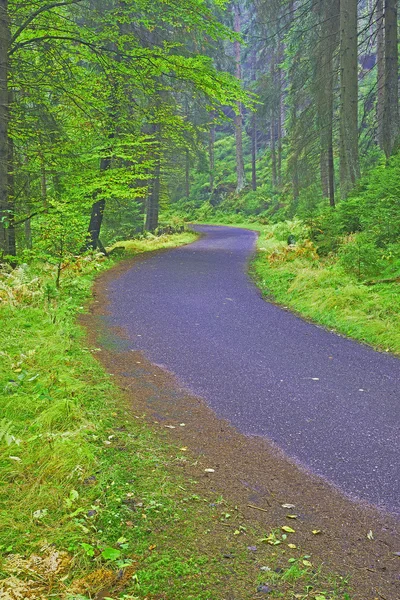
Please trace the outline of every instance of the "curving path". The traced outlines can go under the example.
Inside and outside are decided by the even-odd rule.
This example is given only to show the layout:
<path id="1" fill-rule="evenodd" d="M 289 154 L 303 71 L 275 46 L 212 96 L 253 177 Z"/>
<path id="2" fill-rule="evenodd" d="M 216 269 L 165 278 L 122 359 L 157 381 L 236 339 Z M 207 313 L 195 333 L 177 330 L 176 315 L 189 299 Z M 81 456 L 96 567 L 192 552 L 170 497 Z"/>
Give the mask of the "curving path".
<path id="1" fill-rule="evenodd" d="M 246 274 L 247 263 L 255 248 L 256 234 L 250 231 L 225 227 L 199 226 L 197 230 L 207 235 L 194 244 L 144 258 L 110 285 L 110 324 L 124 327 L 129 336 L 129 347 L 144 353 L 153 362 L 175 373 L 182 385 L 206 400 L 219 416 L 227 419 L 244 433 L 266 437 L 308 468 L 342 488 L 347 493 L 400 514 L 400 359 L 373 350 L 308 323 L 275 305 L 265 302 Z"/>

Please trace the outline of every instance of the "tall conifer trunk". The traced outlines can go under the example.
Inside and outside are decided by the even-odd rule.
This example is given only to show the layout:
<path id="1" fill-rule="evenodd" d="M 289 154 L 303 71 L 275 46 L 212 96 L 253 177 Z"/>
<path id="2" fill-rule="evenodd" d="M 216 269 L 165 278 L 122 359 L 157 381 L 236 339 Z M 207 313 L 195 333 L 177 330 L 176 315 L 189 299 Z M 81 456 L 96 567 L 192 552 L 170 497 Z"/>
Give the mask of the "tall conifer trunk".
<path id="1" fill-rule="evenodd" d="M 9 108 L 8 104 L 9 100 L 8 89 L 8 54 L 10 35 L 8 19 L 8 4 L 7 0 L 0 0 L 0 251 L 5 254 L 9 254 L 9 237 L 7 225 L 9 221 L 9 208 L 8 185 L 9 187 L 8 174 L 9 157 L 8 136 Z"/>
<path id="2" fill-rule="evenodd" d="M 385 33 L 384 14 L 384 0 L 377 0 L 376 9 L 377 42 L 377 140 L 380 147 L 382 150 L 384 147 L 384 138 L 383 132 L 384 110 L 385 88 Z"/>
<path id="3" fill-rule="evenodd" d="M 397 0 L 385 0 L 384 6 L 385 8 L 385 64 L 384 87 L 385 92 L 383 122 L 383 143 L 384 151 L 387 157 L 391 155 L 397 146 L 399 133 L 399 112 L 398 69 L 398 28 L 397 15 L 398 13 Z"/>
<path id="4" fill-rule="evenodd" d="M 340 185 L 342 198 L 346 197 L 360 175 L 358 148 L 358 59 L 357 14 L 358 0 L 340 0 L 340 90 L 341 94 L 340 109 Z"/>
<path id="5" fill-rule="evenodd" d="M 252 190 L 255 191 L 257 190 L 257 152 L 258 148 L 257 131 L 257 114 L 255 110 L 253 110 L 251 118 L 251 152 L 252 158 L 251 162 L 252 166 Z M 254 49 L 251 56 L 252 68 L 252 82 L 256 82 L 257 78 L 257 53 L 255 49 Z"/>
<path id="6" fill-rule="evenodd" d="M 153 233 L 158 226 L 160 193 L 161 187 L 161 160 L 159 155 L 156 160 L 151 187 L 150 187 L 147 199 L 146 213 L 145 230 Z"/>
<path id="7" fill-rule="evenodd" d="M 14 162 L 14 141 L 8 136 L 8 205 L 9 215 L 7 233 L 8 240 L 7 249 L 7 253 L 12 256 L 16 256 L 16 235 L 14 222 L 15 220 L 15 175 L 14 171 L 15 167 Z"/>
<path id="8" fill-rule="evenodd" d="M 190 193 L 190 153 L 188 149 L 186 149 L 185 152 L 185 193 L 187 198 L 189 197 Z"/>
<path id="9" fill-rule="evenodd" d="M 235 128 L 236 150 L 237 187 L 236 188 L 237 193 L 241 192 L 245 186 L 245 174 L 243 154 L 243 107 L 240 101 L 237 105 L 237 113 L 235 116 Z M 234 43 L 234 47 L 236 68 L 236 77 L 240 82 L 242 78 L 241 61 L 241 46 L 240 42 L 236 40 Z M 241 16 L 239 2 L 234 2 L 233 6 L 234 14 L 234 31 L 241 34 Z"/>
<path id="10" fill-rule="evenodd" d="M 274 111 L 275 110 L 271 109 L 271 122 L 270 135 L 271 141 L 270 145 L 271 153 L 271 159 L 272 181 L 272 186 L 275 187 L 277 186 L 277 167 L 276 144 L 276 124 Z"/>
<path id="11" fill-rule="evenodd" d="M 282 182 L 282 149 L 283 129 L 282 124 L 284 120 L 283 86 L 283 73 L 281 68 L 279 65 L 283 59 L 283 44 L 279 38 L 278 49 L 278 66 L 276 70 L 276 80 L 278 97 L 277 116 L 277 183 L 279 187 Z"/>
<path id="12" fill-rule="evenodd" d="M 324 197 L 329 198 L 330 205 L 334 207 L 335 203 L 333 139 L 334 82 L 334 56 L 338 42 L 338 24 L 339 0 L 321 0 L 319 7 L 319 12 L 321 16 L 321 36 L 318 51 L 316 89 L 318 121 L 320 132 L 320 161 L 321 183 Z"/>
<path id="13" fill-rule="evenodd" d="M 252 163 L 252 187 L 253 191 L 257 191 L 257 165 L 256 161 L 257 157 L 257 124 L 256 113 L 254 112 L 252 116 L 251 133 L 251 141 Z"/>
<path id="14" fill-rule="evenodd" d="M 215 159 L 215 127 L 213 123 L 210 128 L 209 137 L 209 162 L 210 172 L 209 177 L 210 191 L 213 192 L 214 186 L 214 181 Z"/>

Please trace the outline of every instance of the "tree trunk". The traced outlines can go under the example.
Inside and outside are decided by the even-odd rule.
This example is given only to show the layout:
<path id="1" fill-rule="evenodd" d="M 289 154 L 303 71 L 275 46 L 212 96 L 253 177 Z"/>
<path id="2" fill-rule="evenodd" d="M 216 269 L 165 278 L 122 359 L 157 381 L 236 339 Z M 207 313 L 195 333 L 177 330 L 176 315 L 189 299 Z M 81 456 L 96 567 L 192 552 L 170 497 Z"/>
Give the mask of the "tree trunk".
<path id="1" fill-rule="evenodd" d="M 16 256 L 16 242 L 15 227 L 14 223 L 15 219 L 15 186 L 14 163 L 14 141 L 9 136 L 8 141 L 8 202 L 9 220 L 7 233 L 8 241 L 8 246 L 7 253 L 12 256 Z"/>
<path id="2" fill-rule="evenodd" d="M 5 254 L 9 254 L 9 248 L 8 223 L 9 219 L 8 194 L 8 125 L 9 120 L 8 93 L 8 53 L 10 34 L 8 19 L 8 4 L 7 0 L 0 0 L 0 250 Z"/>
<path id="3" fill-rule="evenodd" d="M 281 110 L 281 105 L 279 105 L 279 111 L 277 122 L 277 185 L 280 186 L 282 181 L 282 176 L 281 178 L 282 170 L 282 133 Z"/>
<path id="4" fill-rule="evenodd" d="M 329 183 L 328 160 L 328 154 L 324 145 L 324 136 L 321 131 L 321 138 L 320 161 L 320 173 L 322 192 L 324 198 L 329 198 Z"/>
<path id="5" fill-rule="evenodd" d="M 384 13 L 384 9 L 383 0 L 377 0 L 376 11 L 377 41 L 377 142 L 382 150 L 384 147 L 383 123 L 384 121 L 385 81 L 385 36 Z"/>
<path id="6" fill-rule="evenodd" d="M 84 250 L 94 249 L 95 250 L 98 248 L 105 253 L 104 248 L 100 240 L 100 234 L 103 218 L 106 203 L 105 199 L 96 200 L 92 206 L 91 216 L 88 231 L 88 238 Z M 103 172 L 108 170 L 111 165 L 111 157 L 107 157 L 100 160 L 100 171 Z"/>
<path id="7" fill-rule="evenodd" d="M 251 118 L 251 153 L 252 157 L 251 161 L 252 169 L 252 190 L 255 191 L 257 190 L 257 155 L 258 148 L 257 131 L 257 112 L 253 111 Z M 256 47 L 254 47 L 251 56 L 251 63 L 252 65 L 251 78 L 254 85 L 257 80 L 257 52 Z"/>
<path id="8" fill-rule="evenodd" d="M 271 141 L 270 145 L 271 153 L 271 160 L 272 182 L 272 186 L 275 188 L 277 185 L 277 168 L 276 145 L 276 136 L 275 119 L 275 115 L 273 109 L 271 109 L 271 126 L 270 133 Z"/>
<path id="9" fill-rule="evenodd" d="M 235 192 L 240 193 L 245 186 L 245 174 L 243 152 L 243 107 L 240 101 L 237 105 L 237 114 L 235 114 L 235 129 L 236 151 L 237 186 Z M 239 41 L 235 41 L 234 46 L 236 69 L 236 78 L 241 81 L 242 77 L 241 68 L 241 45 Z M 234 12 L 234 32 L 241 33 L 241 16 L 239 3 L 235 2 L 233 6 Z"/>
<path id="10" fill-rule="evenodd" d="M 99 239 L 100 233 L 105 207 L 105 199 L 102 199 L 95 202 L 92 206 L 91 216 L 88 231 L 88 242 L 85 248 L 85 250 L 93 249 L 94 250 L 98 248 L 100 244 Z"/>
<path id="11" fill-rule="evenodd" d="M 335 73 L 334 64 L 334 55 L 337 49 L 339 28 L 338 24 L 339 4 L 338 0 L 322 0 L 320 4 L 321 24 L 321 35 L 318 48 L 317 71 L 317 86 L 316 93 L 321 152 L 320 159 L 321 183 L 324 197 L 329 198 L 330 206 L 335 207 L 334 170 L 333 141 L 334 82 Z"/>
<path id="12" fill-rule="evenodd" d="M 252 160 L 252 188 L 255 192 L 257 188 L 257 166 L 256 162 L 257 156 L 257 124 L 256 113 L 253 113 L 252 118 L 251 140 Z"/>
<path id="13" fill-rule="evenodd" d="M 284 107 L 283 100 L 283 74 L 282 69 L 278 66 L 276 71 L 277 85 L 278 101 L 277 138 L 277 183 L 279 187 L 282 182 L 282 149 L 283 127 L 282 128 Z M 279 40 L 278 47 L 278 59 L 280 65 L 283 59 L 283 46 L 281 40 Z"/>
<path id="14" fill-rule="evenodd" d="M 357 28 L 357 0 L 340 0 L 340 88 L 341 92 L 340 113 L 340 174 L 341 194 L 342 198 L 346 197 L 360 175 L 358 148 L 358 58 L 357 51 L 358 47 Z"/>
<path id="15" fill-rule="evenodd" d="M 398 34 L 397 11 L 397 0 L 385 0 L 385 72 L 384 81 L 385 93 L 383 123 L 383 141 L 384 151 L 387 157 L 391 156 L 397 145 L 399 133 L 399 111 L 398 72 Z"/>
<path id="16" fill-rule="evenodd" d="M 214 181 L 215 159 L 215 128 L 213 124 L 210 129 L 209 140 L 209 155 L 210 177 L 209 181 L 211 194 L 214 189 Z"/>
<path id="17" fill-rule="evenodd" d="M 147 200 L 146 213 L 145 230 L 153 233 L 158 226 L 159 209 L 160 193 L 161 184 L 160 180 L 161 172 L 161 161 L 159 156 L 156 162 L 151 188 L 149 192 Z"/>
<path id="18" fill-rule="evenodd" d="M 185 154 L 185 188 L 186 198 L 189 198 L 190 194 L 190 153 L 188 149 L 186 149 Z"/>

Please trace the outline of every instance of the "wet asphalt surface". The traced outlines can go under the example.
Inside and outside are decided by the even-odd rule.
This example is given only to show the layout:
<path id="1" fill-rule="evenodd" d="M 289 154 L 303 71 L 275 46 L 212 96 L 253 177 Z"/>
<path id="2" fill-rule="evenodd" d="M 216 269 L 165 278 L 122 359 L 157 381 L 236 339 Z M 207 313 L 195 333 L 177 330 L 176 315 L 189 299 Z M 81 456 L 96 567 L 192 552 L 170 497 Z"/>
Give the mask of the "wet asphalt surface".
<path id="1" fill-rule="evenodd" d="M 110 324 L 124 327 L 129 337 L 128 348 L 144 352 L 148 359 L 174 373 L 182 386 L 204 399 L 217 415 L 228 420 L 243 433 L 266 437 L 311 471 L 322 476 L 352 496 L 400 514 L 400 360 L 339 336 L 302 320 L 289 312 L 263 300 L 246 273 L 248 262 L 255 248 L 256 234 L 250 231 L 223 227 L 197 226 L 206 236 L 191 245 L 146 257 L 110 285 Z"/>

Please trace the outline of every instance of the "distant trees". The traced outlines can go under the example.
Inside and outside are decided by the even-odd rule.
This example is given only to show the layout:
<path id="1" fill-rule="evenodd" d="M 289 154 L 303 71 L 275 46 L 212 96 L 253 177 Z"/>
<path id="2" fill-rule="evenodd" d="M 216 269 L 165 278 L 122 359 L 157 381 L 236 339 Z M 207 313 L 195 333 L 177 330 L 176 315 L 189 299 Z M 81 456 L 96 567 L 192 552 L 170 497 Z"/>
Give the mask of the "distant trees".
<path id="1" fill-rule="evenodd" d="M 242 15 L 241 31 L 244 36 L 246 60 L 242 61 L 242 78 L 248 88 L 257 91 L 262 106 L 258 106 L 256 131 L 251 115 L 245 115 L 249 121 L 248 131 L 252 147 L 253 183 L 256 179 L 254 138 L 263 147 L 268 149 L 267 156 L 270 182 L 275 192 L 287 194 L 289 185 L 294 206 L 307 190 L 312 188 L 334 207 L 338 196 L 345 199 L 360 177 L 366 152 L 378 144 L 388 159 L 398 148 L 399 128 L 398 1 L 393 0 L 238 0 L 231 5 Z"/>
<path id="2" fill-rule="evenodd" d="M 102 231 L 106 231 L 107 239 L 131 235 L 144 227 L 152 232 L 157 228 L 160 208 L 173 190 L 174 197 L 192 196 L 193 168 L 206 171 L 208 182 L 200 192 L 218 202 L 218 180 L 231 174 L 218 174 L 215 149 L 221 133 L 235 135 L 235 173 L 222 194 L 258 188 L 268 173 L 269 196 L 290 202 L 293 214 L 305 198 L 319 197 L 332 207 L 351 192 L 366 164 L 366 155 L 374 162 L 382 153 L 389 159 L 397 150 L 400 130 L 398 79 L 398 0 L 195 0 L 141 0 L 31 0 L 0 0 L 0 256 L 14 255 L 23 249 L 47 253 L 63 248 L 101 248 Z M 246 182 L 245 158 L 250 152 L 252 177 Z M 258 95 L 251 108 L 242 85 Z"/>

